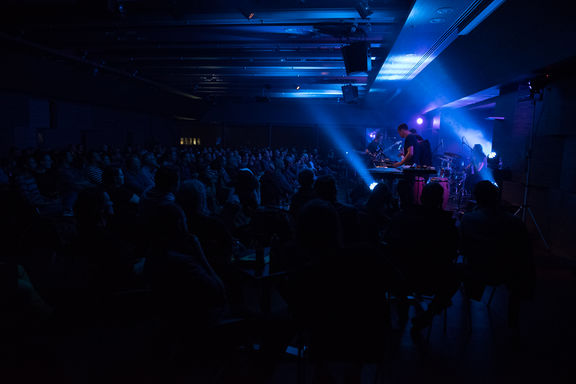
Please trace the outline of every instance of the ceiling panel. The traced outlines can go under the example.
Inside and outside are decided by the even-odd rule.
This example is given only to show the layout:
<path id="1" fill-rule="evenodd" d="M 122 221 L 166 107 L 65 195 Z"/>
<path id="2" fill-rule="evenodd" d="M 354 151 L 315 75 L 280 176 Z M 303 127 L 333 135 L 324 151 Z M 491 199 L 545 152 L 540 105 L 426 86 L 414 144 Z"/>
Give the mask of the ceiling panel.
<path id="1" fill-rule="evenodd" d="M 252 1 L 246 0 L 178 1 L 139 0 L 31 1 L 6 1 L 0 8 L 3 36 L 12 36 L 18 41 L 56 56 L 98 66 L 102 69 L 165 85 L 181 92 L 201 97 L 295 97 L 306 94 L 312 97 L 341 97 L 341 85 L 352 84 L 359 86 L 360 96 L 365 95 L 409 14 L 414 1 L 394 0 L 348 1 L 308 0 Z M 341 53 L 341 46 L 356 41 L 369 41 L 372 71 L 357 75 L 347 75 Z"/>

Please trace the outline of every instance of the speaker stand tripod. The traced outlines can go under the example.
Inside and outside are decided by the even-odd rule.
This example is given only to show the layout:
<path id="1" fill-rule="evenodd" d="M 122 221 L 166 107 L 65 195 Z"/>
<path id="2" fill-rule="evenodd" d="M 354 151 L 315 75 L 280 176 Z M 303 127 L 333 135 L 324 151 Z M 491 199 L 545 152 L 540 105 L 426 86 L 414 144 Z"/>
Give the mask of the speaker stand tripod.
<path id="1" fill-rule="evenodd" d="M 532 121 L 532 125 L 530 129 L 528 148 L 526 156 L 526 160 L 525 179 L 522 204 L 514 214 L 515 217 L 521 214 L 521 218 L 524 223 L 526 223 L 527 214 L 531 218 L 532 222 L 537 230 L 538 234 L 544 245 L 546 250 L 550 252 L 550 248 L 536 219 L 531 208 L 528 204 L 528 197 L 530 185 L 531 164 L 535 133 L 536 102 L 535 94 L 540 94 L 540 100 L 542 100 L 543 95 L 541 90 L 531 92 L 531 97 L 533 101 Z"/>

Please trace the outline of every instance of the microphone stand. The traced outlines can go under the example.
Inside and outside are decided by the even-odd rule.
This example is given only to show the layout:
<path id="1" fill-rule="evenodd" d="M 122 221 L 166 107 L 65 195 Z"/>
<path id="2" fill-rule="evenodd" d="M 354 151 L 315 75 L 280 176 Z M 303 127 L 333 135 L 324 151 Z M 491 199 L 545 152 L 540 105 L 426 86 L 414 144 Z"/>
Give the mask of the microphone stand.
<path id="1" fill-rule="evenodd" d="M 465 197 L 471 198 L 472 192 L 473 191 L 469 191 L 466 187 L 466 180 L 468 177 L 468 173 L 466 169 L 469 164 L 467 156 L 466 161 L 467 163 L 465 167 L 463 162 L 460 164 L 463 168 L 464 174 L 464 178 L 461 182 L 461 184 L 458 189 L 459 189 L 458 209 L 460 210 L 463 201 Z M 464 160 L 465 145 L 472 152 L 472 148 L 467 142 L 465 136 L 462 136 L 461 143 L 461 152 Z"/>
<path id="2" fill-rule="evenodd" d="M 462 147 L 463 149 L 465 145 L 466 146 L 471 150 L 473 150 L 473 149 L 469 144 L 464 136 L 462 138 L 462 143 L 463 147 Z"/>

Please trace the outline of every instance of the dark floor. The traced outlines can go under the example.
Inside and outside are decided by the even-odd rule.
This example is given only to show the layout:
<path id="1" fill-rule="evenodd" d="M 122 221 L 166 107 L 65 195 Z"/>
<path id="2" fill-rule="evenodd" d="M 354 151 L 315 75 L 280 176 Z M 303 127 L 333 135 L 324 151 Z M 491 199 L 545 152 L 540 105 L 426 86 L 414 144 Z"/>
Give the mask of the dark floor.
<path id="1" fill-rule="evenodd" d="M 460 291 L 454 298 L 452 307 L 448 310 L 447 330 L 444 334 L 442 317 L 436 317 L 427 343 L 427 331 L 422 331 L 422 340 L 413 340 L 408 328 L 395 330 L 397 341 L 390 341 L 395 346 L 390 358 L 380 364 L 363 366 L 361 383 L 425 383 L 430 382 L 453 383 L 505 383 L 574 382 L 574 364 L 576 360 L 576 271 L 573 264 L 545 256 L 538 270 L 538 285 L 534 301 L 523 303 L 518 332 L 513 332 L 506 327 L 506 291 L 503 286 L 498 289 L 489 308 L 487 304 L 491 291 L 486 290 L 482 302 L 471 302 L 472 330 L 467 326 L 465 306 Z M 297 383 L 296 364 L 286 363 L 277 369 L 273 383 Z M 336 364 L 330 368 L 336 376 L 346 373 L 346 365 Z M 308 367 L 306 383 L 314 382 L 313 368 Z"/>
<path id="2" fill-rule="evenodd" d="M 366 365 L 362 368 L 361 381 L 350 381 L 357 383 L 503 383 L 574 382 L 571 376 L 576 358 L 576 271 L 574 262 L 558 259 L 540 252 L 538 256 L 538 284 L 534 301 L 523 303 L 519 329 L 515 333 L 506 328 L 506 290 L 502 287 L 497 290 L 489 308 L 486 304 L 491 290 L 486 290 L 482 302 L 471 302 L 472 328 L 467 326 L 465 305 L 461 292 L 457 293 L 447 314 L 447 332 L 443 331 L 443 317 L 437 316 L 428 337 L 427 329 L 421 332 L 421 338 L 416 340 L 410 334 L 409 327 L 400 327 L 394 320 L 389 342 L 381 347 L 387 351 L 387 357 L 379 364 Z M 233 376 L 227 382 L 256 383 L 250 372 L 251 351 L 242 352 L 223 367 L 221 363 L 198 363 L 186 357 L 175 357 L 162 334 L 154 340 L 142 330 L 131 327 L 116 329 L 67 331 L 67 335 L 54 351 L 51 345 L 27 343 L 25 335 L 2 334 L 2 342 L 10 338 L 15 345 L 19 345 L 17 357 L 8 353 L 0 357 L 0 383 L 22 383 L 58 380 L 69 383 L 102 382 L 143 383 L 209 383 L 222 382 L 222 375 Z M 305 379 L 299 381 L 296 357 L 288 352 L 265 383 L 315 383 L 319 369 L 309 362 L 305 365 Z M 326 366 L 324 371 L 338 379 L 322 383 L 344 383 L 342 377 L 353 374 L 355 366 L 343 363 L 334 363 Z M 40 334 L 30 338 L 36 340 L 49 339 L 52 335 Z M 273 308 L 283 306 L 278 300 L 273 300 Z"/>

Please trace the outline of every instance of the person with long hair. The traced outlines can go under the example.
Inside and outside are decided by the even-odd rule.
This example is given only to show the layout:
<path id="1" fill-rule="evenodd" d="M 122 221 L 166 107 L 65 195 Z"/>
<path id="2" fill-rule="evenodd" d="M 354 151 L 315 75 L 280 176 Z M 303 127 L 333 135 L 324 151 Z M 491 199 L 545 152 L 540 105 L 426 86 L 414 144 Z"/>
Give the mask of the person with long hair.
<path id="1" fill-rule="evenodd" d="M 472 149 L 472 153 L 470 163 L 467 167 L 467 173 L 466 186 L 469 191 L 473 190 L 478 182 L 489 179 L 490 178 L 487 172 L 489 172 L 487 165 L 487 157 L 483 150 L 482 144 L 475 144 Z"/>

